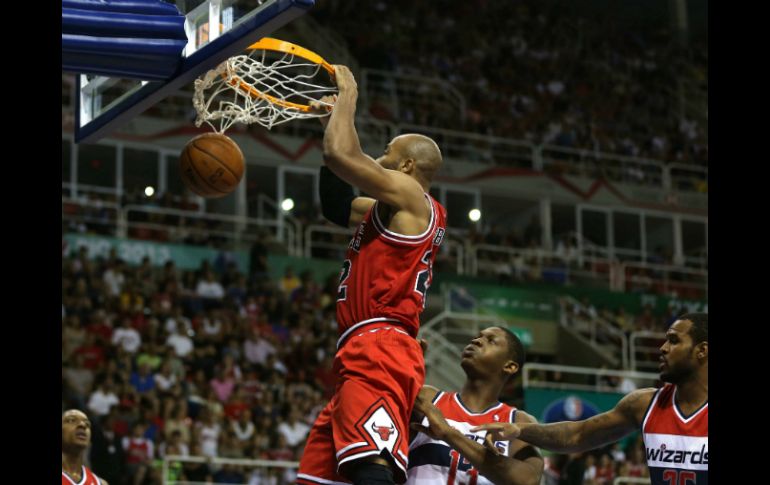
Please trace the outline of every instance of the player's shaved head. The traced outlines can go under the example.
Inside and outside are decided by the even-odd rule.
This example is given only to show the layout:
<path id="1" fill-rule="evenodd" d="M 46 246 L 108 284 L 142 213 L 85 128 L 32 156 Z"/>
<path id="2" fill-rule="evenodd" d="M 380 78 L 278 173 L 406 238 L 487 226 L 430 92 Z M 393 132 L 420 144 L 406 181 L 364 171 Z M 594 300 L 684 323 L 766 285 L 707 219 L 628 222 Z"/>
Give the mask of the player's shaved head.
<path id="1" fill-rule="evenodd" d="M 435 174 L 443 164 L 443 159 L 440 149 L 434 140 L 424 135 L 418 134 L 405 134 L 394 138 L 392 143 L 398 152 L 402 159 L 411 159 L 415 161 L 417 173 L 420 178 L 427 182 L 432 181 Z"/>

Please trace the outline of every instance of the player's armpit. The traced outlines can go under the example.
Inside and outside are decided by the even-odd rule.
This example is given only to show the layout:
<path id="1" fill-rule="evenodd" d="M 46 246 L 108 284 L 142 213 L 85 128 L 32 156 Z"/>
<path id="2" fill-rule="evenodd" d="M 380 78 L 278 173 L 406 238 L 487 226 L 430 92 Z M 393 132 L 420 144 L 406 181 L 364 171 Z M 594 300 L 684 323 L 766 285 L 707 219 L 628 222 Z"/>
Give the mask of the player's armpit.
<path id="1" fill-rule="evenodd" d="M 356 197 L 351 203 L 351 209 L 348 227 L 356 227 L 361 223 L 368 212 L 377 200 L 367 197 Z"/>

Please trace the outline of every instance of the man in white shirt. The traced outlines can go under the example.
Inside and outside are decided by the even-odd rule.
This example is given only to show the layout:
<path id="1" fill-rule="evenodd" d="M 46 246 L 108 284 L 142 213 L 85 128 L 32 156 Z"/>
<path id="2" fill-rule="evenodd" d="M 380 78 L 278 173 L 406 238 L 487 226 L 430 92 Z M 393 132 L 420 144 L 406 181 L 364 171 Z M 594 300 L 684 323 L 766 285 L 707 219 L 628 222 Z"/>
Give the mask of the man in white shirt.
<path id="1" fill-rule="evenodd" d="M 275 347 L 266 340 L 260 336 L 258 330 L 253 329 L 248 339 L 244 343 L 244 355 L 247 361 L 253 364 L 265 365 L 267 361 L 268 356 L 276 353 Z"/>
<path id="2" fill-rule="evenodd" d="M 129 326 L 129 320 L 124 319 L 120 327 L 113 332 L 112 339 L 112 345 L 121 346 L 125 351 L 131 354 L 135 354 L 141 345 L 141 336 L 135 329 Z"/>
<path id="3" fill-rule="evenodd" d="M 102 277 L 103 281 L 108 292 L 111 297 L 119 297 L 123 286 L 125 282 L 125 277 L 123 273 L 123 266 L 122 261 L 119 260 L 114 263 L 108 263 L 108 267 Z"/>
<path id="4" fill-rule="evenodd" d="M 173 316 L 168 317 L 165 323 L 165 330 L 169 333 L 173 333 L 177 327 L 177 325 L 181 323 L 184 327 L 180 333 L 189 333 L 192 329 L 192 325 L 190 319 L 185 316 L 184 315 L 181 307 L 175 306 Z"/>
<path id="5" fill-rule="evenodd" d="M 193 351 L 193 341 L 185 334 L 183 332 L 181 323 L 177 323 L 177 330 L 169 336 L 166 341 L 166 345 L 173 347 L 174 350 L 177 356 L 184 359 L 186 357 Z"/>
<path id="6" fill-rule="evenodd" d="M 299 413 L 296 409 L 292 407 L 289 413 L 289 419 L 279 424 L 277 428 L 277 432 L 284 436 L 289 446 L 294 447 L 303 442 L 306 438 L 310 430 L 310 426 L 299 420 Z"/>
<path id="7" fill-rule="evenodd" d="M 205 278 L 199 281 L 196 287 L 196 291 L 197 295 L 204 298 L 219 299 L 223 298 L 225 293 L 222 286 L 215 278 L 213 272 L 209 271 L 206 274 Z"/>
<path id="8" fill-rule="evenodd" d="M 96 391 L 92 393 L 89 399 L 87 407 L 97 416 L 105 416 L 109 414 L 111 407 L 118 404 L 119 400 L 113 389 L 113 383 L 111 378 L 108 378 L 98 386 Z"/>

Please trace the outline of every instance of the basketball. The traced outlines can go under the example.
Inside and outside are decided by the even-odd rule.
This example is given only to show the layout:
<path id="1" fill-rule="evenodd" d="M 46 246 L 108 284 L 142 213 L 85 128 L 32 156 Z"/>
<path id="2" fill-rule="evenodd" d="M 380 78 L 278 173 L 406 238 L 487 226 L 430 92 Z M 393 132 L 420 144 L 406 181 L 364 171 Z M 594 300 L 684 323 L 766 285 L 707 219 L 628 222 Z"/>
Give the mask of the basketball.
<path id="1" fill-rule="evenodd" d="M 185 185 L 194 193 L 205 198 L 217 198 L 225 196 L 234 191 L 242 179 L 244 172 L 244 157 L 242 151 L 234 141 L 225 135 L 214 133 L 205 133 L 194 138 L 185 147 L 180 157 L 180 167 L 181 177 Z"/>

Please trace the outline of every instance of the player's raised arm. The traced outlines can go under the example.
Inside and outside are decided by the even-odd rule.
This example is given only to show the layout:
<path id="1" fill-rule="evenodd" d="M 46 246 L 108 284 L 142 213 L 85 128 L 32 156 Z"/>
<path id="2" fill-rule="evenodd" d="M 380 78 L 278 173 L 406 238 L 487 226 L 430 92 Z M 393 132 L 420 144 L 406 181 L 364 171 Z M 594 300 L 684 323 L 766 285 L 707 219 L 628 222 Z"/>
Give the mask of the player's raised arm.
<path id="1" fill-rule="evenodd" d="M 416 214 L 425 214 L 429 209 L 425 203 L 423 195 L 424 191 L 419 182 L 405 173 L 394 170 L 387 170 L 363 152 L 354 124 L 357 96 L 357 85 L 350 70 L 346 66 L 336 65 L 335 76 L 339 92 L 324 135 L 324 159 L 327 166 L 344 181 L 359 188 L 366 193 L 390 206 Z"/>

